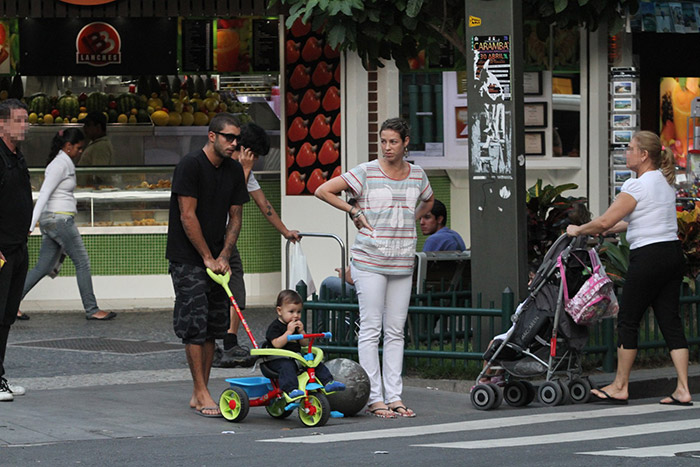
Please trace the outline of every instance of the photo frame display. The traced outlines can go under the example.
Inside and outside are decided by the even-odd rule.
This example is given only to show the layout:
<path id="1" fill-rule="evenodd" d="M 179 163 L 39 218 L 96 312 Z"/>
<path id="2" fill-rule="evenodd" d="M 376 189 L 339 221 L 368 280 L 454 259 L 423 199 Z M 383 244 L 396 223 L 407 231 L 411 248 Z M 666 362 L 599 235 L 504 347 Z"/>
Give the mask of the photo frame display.
<path id="1" fill-rule="evenodd" d="M 618 166 L 625 167 L 626 165 L 626 160 L 625 151 L 623 150 L 621 151 L 616 151 L 612 152 L 612 163 L 614 166 Z"/>
<path id="2" fill-rule="evenodd" d="M 633 81 L 629 81 L 613 81 L 613 95 L 626 96 L 632 96 L 636 94 L 636 83 Z"/>
<path id="3" fill-rule="evenodd" d="M 616 112 L 626 112 L 636 110 L 636 98 L 613 98 L 613 110 Z"/>
<path id="4" fill-rule="evenodd" d="M 612 132 L 612 144 L 619 145 L 626 145 L 630 143 L 633 135 L 633 130 L 616 130 Z"/>
<path id="5" fill-rule="evenodd" d="M 545 141 L 545 131 L 538 131 L 536 132 L 525 132 L 525 155 L 532 156 L 540 156 L 545 155 L 546 148 Z"/>
<path id="6" fill-rule="evenodd" d="M 523 72 L 523 91 L 524 95 L 542 95 L 542 75 L 541 71 L 534 71 L 530 72 Z"/>
<path id="7" fill-rule="evenodd" d="M 527 128 L 547 128 L 547 102 L 526 102 L 524 105 L 524 126 Z"/>
<path id="8" fill-rule="evenodd" d="M 616 184 L 620 184 L 624 183 L 627 179 L 633 178 L 633 173 L 630 169 L 627 169 L 623 170 L 615 170 L 613 171 L 613 175 L 614 183 Z"/>
<path id="9" fill-rule="evenodd" d="M 637 114 L 630 114 L 621 113 L 617 114 L 612 114 L 612 128 L 636 128 L 637 124 L 636 123 Z"/>

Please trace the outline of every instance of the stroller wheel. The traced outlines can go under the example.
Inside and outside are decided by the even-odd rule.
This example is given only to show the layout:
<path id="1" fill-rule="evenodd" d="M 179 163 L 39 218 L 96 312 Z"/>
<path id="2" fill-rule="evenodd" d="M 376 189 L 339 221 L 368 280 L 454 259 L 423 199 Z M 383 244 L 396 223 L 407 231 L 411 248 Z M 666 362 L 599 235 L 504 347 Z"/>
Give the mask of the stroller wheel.
<path id="1" fill-rule="evenodd" d="M 504 398 L 507 404 L 513 407 L 521 407 L 527 405 L 532 399 L 529 400 L 530 394 L 526 385 L 523 381 L 514 381 L 506 384 L 503 392 Z M 534 398 L 534 390 L 532 390 L 532 395 Z"/>
<path id="2" fill-rule="evenodd" d="M 472 390 L 470 396 L 472 404 L 477 410 L 489 410 L 494 407 L 497 397 L 492 387 L 486 384 L 477 384 Z"/>
<path id="3" fill-rule="evenodd" d="M 548 406 L 554 406 L 558 405 L 561 401 L 563 396 L 563 392 L 558 382 L 554 381 L 548 381 L 541 385 L 538 391 L 538 397 L 541 404 Z"/>
<path id="4" fill-rule="evenodd" d="M 493 383 L 486 383 L 493 389 L 496 399 L 492 407 L 492 409 L 494 409 L 498 408 L 502 404 L 504 397 L 503 393 L 502 393 L 500 388 L 497 384 Z"/>
<path id="5" fill-rule="evenodd" d="M 570 397 L 574 404 L 581 404 L 586 403 L 590 398 L 590 394 L 591 386 L 588 380 L 583 378 L 576 378 L 571 380 L 569 384 Z"/>
<path id="6" fill-rule="evenodd" d="M 537 395 L 537 392 L 534 386 L 531 382 L 527 381 L 521 381 L 522 384 L 524 384 L 527 390 L 527 396 L 526 401 L 524 405 L 527 405 L 534 401 Z"/>
<path id="7" fill-rule="evenodd" d="M 558 383 L 562 390 L 562 398 L 558 405 L 566 405 L 571 403 L 571 399 L 569 387 L 563 380 L 558 380 Z"/>

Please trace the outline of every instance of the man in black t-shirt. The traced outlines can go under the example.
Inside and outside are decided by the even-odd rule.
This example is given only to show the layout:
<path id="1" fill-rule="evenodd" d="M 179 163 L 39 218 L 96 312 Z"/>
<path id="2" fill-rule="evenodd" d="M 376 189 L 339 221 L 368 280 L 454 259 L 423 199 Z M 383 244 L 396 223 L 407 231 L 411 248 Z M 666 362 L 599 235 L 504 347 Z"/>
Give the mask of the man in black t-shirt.
<path id="1" fill-rule="evenodd" d="M 239 163 L 231 159 L 240 135 L 240 123 L 232 114 L 219 113 L 210 122 L 207 142 L 203 149 L 189 154 L 178 163 L 173 174 L 166 253 L 176 296 L 173 321 L 175 333 L 185 343 L 187 358 L 193 380 L 193 392 L 190 404 L 197 414 L 207 417 L 222 417 L 220 410 L 207 388 L 214 350 L 214 339 L 223 339 L 229 326 L 229 301 L 223 289 L 207 276 L 206 267 L 219 274 L 230 272 L 229 259 L 240 232 L 242 217 L 242 205 L 249 200 L 243 170 Z"/>
<path id="2" fill-rule="evenodd" d="M 18 147 L 19 143 L 24 140 L 28 126 L 27 107 L 15 98 L 0 102 L 0 401 L 12 401 L 14 397 L 25 393 L 25 388 L 8 383 L 4 376 L 4 361 L 10 328 L 16 319 L 28 266 L 27 238 L 30 231 L 33 206 L 30 179 L 25 160 Z"/>

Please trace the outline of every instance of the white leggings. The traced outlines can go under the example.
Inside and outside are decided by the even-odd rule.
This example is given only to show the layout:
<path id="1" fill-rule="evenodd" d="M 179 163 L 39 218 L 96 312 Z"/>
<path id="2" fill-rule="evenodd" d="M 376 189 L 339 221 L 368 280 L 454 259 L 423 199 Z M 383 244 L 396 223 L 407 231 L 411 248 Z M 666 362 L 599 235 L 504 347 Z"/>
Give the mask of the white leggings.
<path id="1" fill-rule="evenodd" d="M 364 271 L 351 266 L 351 273 L 356 289 L 359 302 L 360 324 L 358 343 L 359 362 L 368 374 L 371 386 L 368 405 L 383 401 L 388 404 L 401 400 L 403 383 L 401 378 L 404 350 L 404 329 L 407 316 L 412 284 L 412 275 L 386 275 Z M 378 347 L 382 326 L 384 330 L 382 370 L 379 362 Z"/>

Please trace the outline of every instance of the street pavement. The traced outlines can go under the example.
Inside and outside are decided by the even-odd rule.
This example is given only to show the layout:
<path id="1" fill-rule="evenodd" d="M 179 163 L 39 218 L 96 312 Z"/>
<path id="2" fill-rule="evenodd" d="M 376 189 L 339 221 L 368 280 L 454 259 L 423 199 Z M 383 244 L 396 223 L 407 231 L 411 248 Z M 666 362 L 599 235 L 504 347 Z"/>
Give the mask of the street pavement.
<path id="1" fill-rule="evenodd" d="M 508 426 L 512 437 L 522 436 L 514 426 L 535 424 L 569 419 L 578 421 L 607 414 L 608 407 L 594 404 L 548 408 L 535 403 L 524 409 L 514 409 L 504 404 L 500 409 L 484 413 L 473 409 L 469 399 L 470 381 L 405 379 L 404 401 L 420 415 L 414 419 L 382 420 L 362 414 L 344 419 L 331 419 L 324 428 L 301 428 L 295 414 L 283 421 L 270 418 L 264 408 L 252 408 L 246 420 L 239 424 L 197 416 L 188 406 L 191 382 L 183 348 L 173 333 L 171 310 L 135 310 L 121 313 L 111 322 L 86 321 L 81 311 L 33 312 L 29 321 L 18 321 L 12 328 L 5 362 L 7 379 L 28 389 L 27 395 L 16 397 L 14 402 L 0 402 L 0 465 L 23 465 L 43 461 L 43 465 L 94 464 L 107 453 L 119 465 L 223 465 L 238 461 L 246 465 L 270 465 L 266 452 L 284 460 L 286 450 L 304 455 L 303 445 L 321 441 L 327 455 L 337 449 L 353 454 L 352 462 L 328 460 L 339 465 L 425 465 L 431 463 L 436 450 L 423 448 L 409 454 L 392 439 L 380 442 L 384 436 L 410 439 L 411 446 L 464 442 L 481 429 Z M 673 368 L 634 371 L 631 394 L 636 401 L 612 414 L 627 418 L 626 424 L 638 423 L 640 412 L 660 423 L 671 423 L 693 436 L 699 435 L 697 417 L 698 404 L 684 412 L 657 405 L 657 399 L 673 390 Z M 228 386 L 224 378 L 260 375 L 256 368 L 214 369 L 209 384 L 214 399 Z M 440 446 L 439 455 L 445 465 L 461 465 L 467 451 L 492 445 L 476 438 L 471 445 Z M 262 340 L 267 326 L 275 316 L 273 308 L 251 308 L 245 315 L 255 337 Z M 51 340 L 58 346 L 77 338 L 86 348 L 77 350 L 37 347 L 37 342 Z M 691 366 L 691 390 L 700 388 L 700 365 Z M 591 376 L 593 383 L 607 383 L 614 375 L 598 373 Z M 520 465 L 558 465 L 530 459 Z M 492 443 L 494 448 L 514 442 L 509 438 Z M 656 418 L 676 415 L 681 418 L 668 422 Z M 138 352 L 125 354 L 124 341 Z M 352 440 L 363 440 L 362 449 L 353 448 Z M 263 457 L 250 459 L 251 449 Z M 293 446 L 284 447 L 286 437 L 292 440 Z M 104 344 L 118 339 L 113 348 Z M 249 344 L 241 329 L 242 343 Z M 212 449 L 202 451 L 199 442 Z M 273 446 L 264 439 L 280 441 Z M 681 419 L 692 413 L 690 421 Z M 658 407 L 670 410 L 657 413 Z M 619 422 L 611 422 L 611 431 Z M 322 465 L 318 461 L 306 465 Z"/>

